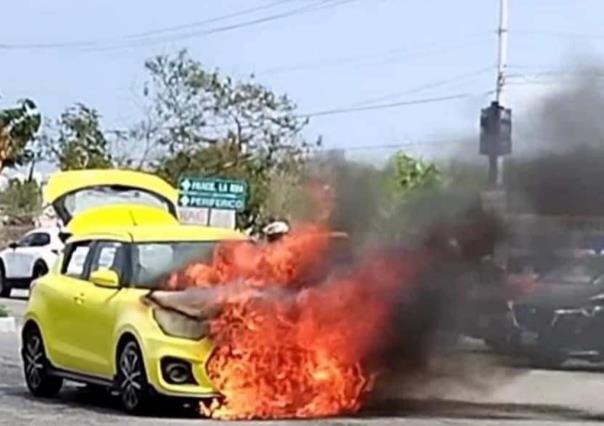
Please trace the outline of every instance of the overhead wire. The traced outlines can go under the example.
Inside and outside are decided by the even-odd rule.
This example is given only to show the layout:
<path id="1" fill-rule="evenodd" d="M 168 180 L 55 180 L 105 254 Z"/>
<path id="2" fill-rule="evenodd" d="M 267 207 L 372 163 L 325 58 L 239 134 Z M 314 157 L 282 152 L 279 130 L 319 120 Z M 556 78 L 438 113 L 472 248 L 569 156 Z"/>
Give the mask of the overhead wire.
<path id="1" fill-rule="evenodd" d="M 446 144 L 463 143 L 464 141 L 459 138 L 448 138 L 446 139 L 412 140 L 404 142 L 399 142 L 383 144 L 350 145 L 345 147 L 330 147 L 324 146 L 316 148 L 315 151 L 326 151 L 335 150 L 348 152 L 355 151 L 384 150 L 393 150 L 410 147 L 433 144 Z"/>
<path id="2" fill-rule="evenodd" d="M 71 48 L 86 52 L 110 51 L 117 50 L 136 48 L 178 41 L 255 26 L 262 24 L 324 9 L 336 7 L 354 2 L 359 0 L 317 0 L 312 3 L 284 11 L 225 25 L 168 35 L 160 35 L 142 36 L 142 34 L 136 34 L 112 40 L 95 40 L 68 42 L 38 43 L 0 43 L 0 49 L 9 50 L 29 50 L 62 49 Z M 198 26 L 202 26 L 203 21 L 195 23 L 184 24 L 182 28 Z M 252 13 L 250 8 L 243 11 L 235 12 L 231 15 L 247 13 Z M 228 19 L 224 16 L 213 18 L 214 21 Z M 164 28 L 156 31 L 162 33 L 173 29 Z M 292 0 L 283 0 L 278 3 L 288 3 Z M 275 7 L 277 2 L 270 4 Z"/>
<path id="3" fill-rule="evenodd" d="M 168 33 L 177 32 L 186 29 L 194 28 L 227 20 L 238 17 L 256 13 L 265 10 L 274 8 L 284 4 L 299 0 L 278 0 L 258 6 L 240 10 L 222 15 L 194 22 L 167 27 L 135 33 L 124 36 L 124 38 L 131 39 L 144 38 Z"/>
<path id="4" fill-rule="evenodd" d="M 549 37 L 571 39 L 593 39 L 595 40 L 604 39 L 604 35 L 600 34 L 578 33 L 574 33 L 562 32 L 546 30 L 524 30 L 520 29 L 518 30 L 514 30 L 514 35 L 529 36 L 536 36 Z"/>
<path id="5" fill-rule="evenodd" d="M 405 60 L 437 55 L 443 52 L 449 52 L 485 43 L 487 41 L 484 37 L 487 33 L 481 33 L 476 35 L 470 36 L 473 40 L 462 43 L 431 43 L 423 49 L 415 50 L 411 50 L 404 48 L 391 49 L 381 53 L 376 54 L 347 56 L 333 59 L 327 59 L 287 66 L 277 66 L 258 71 L 254 74 L 265 76 L 278 75 L 306 71 L 320 70 L 325 68 L 349 65 L 377 65 L 397 63 Z"/>
<path id="6" fill-rule="evenodd" d="M 255 26 L 266 23 L 323 9 L 335 7 L 353 2 L 359 0 L 321 0 L 310 5 L 307 5 L 286 11 L 266 16 L 245 21 L 202 30 L 191 31 L 187 33 L 161 37 L 136 40 L 118 45 L 95 48 L 94 47 L 83 49 L 86 51 L 98 51 L 119 50 L 128 49 L 181 41 L 203 36 L 236 30 Z"/>
<path id="7" fill-rule="evenodd" d="M 296 115 L 299 118 L 309 118 L 347 114 L 379 110 L 384 110 L 402 107 L 417 105 L 436 103 L 451 101 L 456 100 L 473 97 L 477 95 L 477 93 L 461 93 L 451 95 L 418 99 L 378 104 L 363 106 L 355 106 L 322 110 Z M 481 92 L 479 95 L 490 93 L 488 92 Z"/>
<path id="8" fill-rule="evenodd" d="M 441 80 L 431 83 L 424 84 L 413 88 L 395 92 L 378 97 L 367 99 L 354 104 L 354 106 L 358 106 L 369 105 L 378 102 L 382 102 L 398 98 L 401 96 L 418 93 L 427 90 L 450 85 L 450 84 L 466 80 L 469 78 L 479 76 L 497 68 L 493 65 L 493 66 L 479 68 L 466 73 L 460 74 L 453 77 Z"/>

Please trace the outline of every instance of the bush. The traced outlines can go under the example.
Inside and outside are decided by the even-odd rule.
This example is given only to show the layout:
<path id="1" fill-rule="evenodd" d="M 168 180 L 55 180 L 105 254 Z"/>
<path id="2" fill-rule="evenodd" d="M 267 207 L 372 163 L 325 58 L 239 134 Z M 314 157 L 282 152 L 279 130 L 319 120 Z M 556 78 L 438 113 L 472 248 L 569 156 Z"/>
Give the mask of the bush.
<path id="1" fill-rule="evenodd" d="M 0 193 L 0 202 L 4 213 L 7 217 L 9 224 L 18 225 L 29 224 L 33 223 L 35 218 L 39 215 L 41 208 L 41 189 L 36 181 L 21 181 L 17 179 L 12 179 L 5 190 Z"/>
<path id="2" fill-rule="evenodd" d="M 9 313 L 6 307 L 2 305 L 0 305 L 0 318 L 8 317 Z"/>

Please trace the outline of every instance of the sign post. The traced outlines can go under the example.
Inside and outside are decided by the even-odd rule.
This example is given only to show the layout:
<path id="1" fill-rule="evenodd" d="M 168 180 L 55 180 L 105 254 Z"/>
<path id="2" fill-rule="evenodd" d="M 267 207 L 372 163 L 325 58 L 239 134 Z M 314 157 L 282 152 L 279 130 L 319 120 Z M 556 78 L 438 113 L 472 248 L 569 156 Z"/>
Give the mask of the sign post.
<path id="1" fill-rule="evenodd" d="M 178 181 L 179 196 L 178 201 L 181 220 L 185 223 L 234 228 L 236 213 L 245 210 L 248 194 L 248 185 L 246 181 L 223 179 L 182 176 Z"/>

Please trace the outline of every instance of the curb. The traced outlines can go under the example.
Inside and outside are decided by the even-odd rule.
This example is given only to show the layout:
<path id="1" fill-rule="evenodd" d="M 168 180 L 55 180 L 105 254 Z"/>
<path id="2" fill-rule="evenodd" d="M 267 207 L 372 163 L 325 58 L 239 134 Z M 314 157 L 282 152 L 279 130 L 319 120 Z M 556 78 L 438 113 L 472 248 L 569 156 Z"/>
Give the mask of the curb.
<path id="1" fill-rule="evenodd" d="M 17 322 L 15 318 L 16 317 L 3 317 L 5 318 L 0 318 L 0 333 L 16 333 L 17 331 Z"/>

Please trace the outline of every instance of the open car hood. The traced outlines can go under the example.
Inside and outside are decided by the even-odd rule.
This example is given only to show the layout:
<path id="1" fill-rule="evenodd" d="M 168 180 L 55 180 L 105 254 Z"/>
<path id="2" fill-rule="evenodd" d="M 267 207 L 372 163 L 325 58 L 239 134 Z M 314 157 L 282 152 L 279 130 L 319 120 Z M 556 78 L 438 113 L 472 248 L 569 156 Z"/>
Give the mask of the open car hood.
<path id="1" fill-rule="evenodd" d="M 162 210 L 176 219 L 178 194 L 177 190 L 164 180 L 154 175 L 141 172 L 111 169 L 93 169 L 58 172 L 52 175 L 43 189 L 43 200 L 45 207 L 50 206 L 64 226 L 68 226 L 73 219 L 91 210 L 113 205 L 121 205 L 153 207 L 158 210 Z M 99 221 L 96 225 L 114 225 L 106 220 L 112 218 L 96 216 Z"/>
<path id="2" fill-rule="evenodd" d="M 67 234 L 74 235 L 99 231 L 109 228 L 115 228 L 142 225 L 177 225 L 178 221 L 173 215 L 166 211 L 155 207 L 141 205 L 113 204 L 89 209 L 75 216 L 66 227 Z"/>

